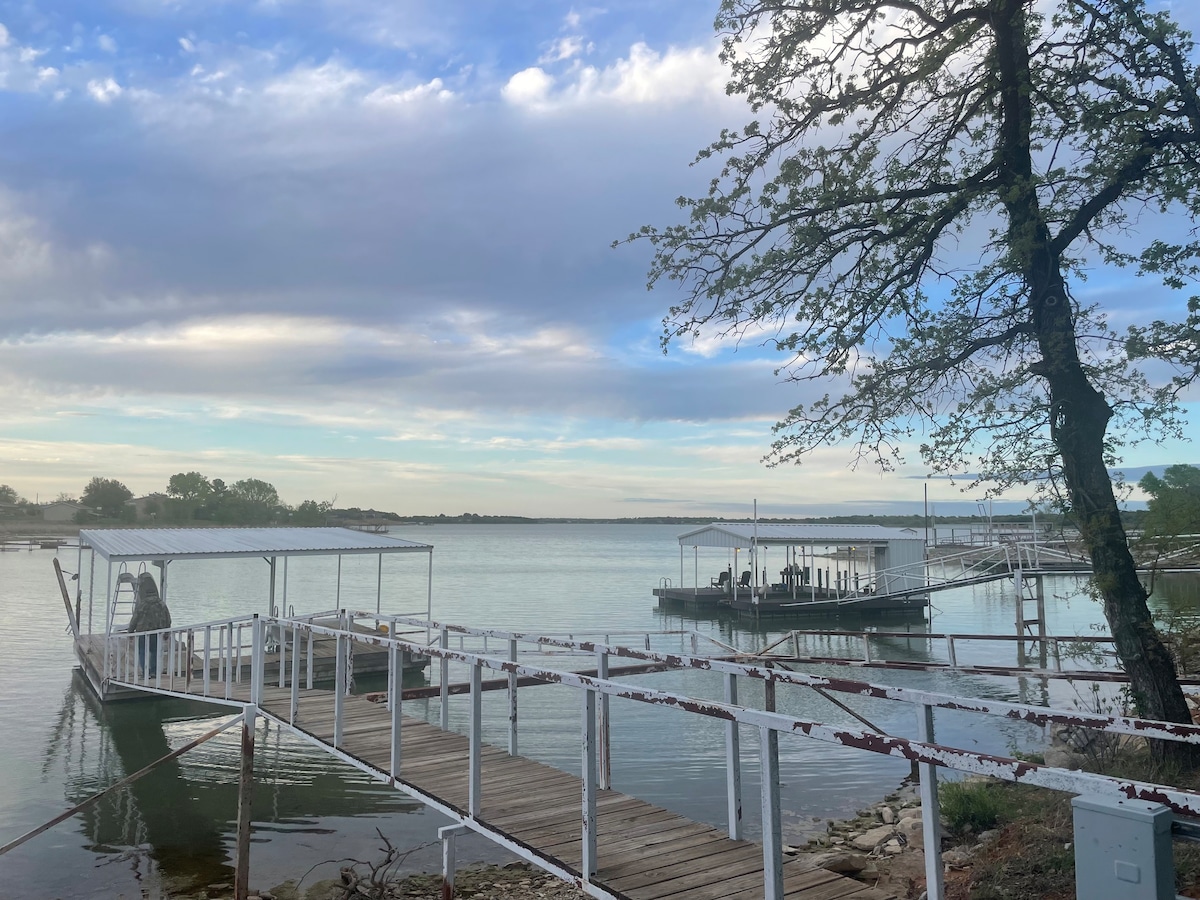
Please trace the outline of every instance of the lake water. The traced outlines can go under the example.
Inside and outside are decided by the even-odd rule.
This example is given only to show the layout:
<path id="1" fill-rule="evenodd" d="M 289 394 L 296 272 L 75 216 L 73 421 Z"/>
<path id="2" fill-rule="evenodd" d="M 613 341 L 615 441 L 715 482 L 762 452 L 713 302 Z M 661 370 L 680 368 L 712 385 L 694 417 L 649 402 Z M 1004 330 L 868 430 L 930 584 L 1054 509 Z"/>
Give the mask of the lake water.
<path id="1" fill-rule="evenodd" d="M 72 674 L 74 657 L 52 568 L 53 550 L 0 553 L 0 680 L 0 844 L 14 838 L 212 728 L 212 709 L 181 701 L 155 700 L 100 707 Z M 578 525 L 445 525 L 395 532 L 434 545 L 434 617 L 448 622 L 546 633 L 692 629 L 743 649 L 758 648 L 790 627 L 659 611 L 650 592 L 664 576 L 679 582 L 678 526 Z M 16 900 L 94 896 L 160 897 L 167 891 L 232 881 L 232 829 L 236 814 L 237 732 L 203 745 L 0 859 L 0 895 Z M 398 848 L 415 848 L 433 841 L 445 819 L 301 742 L 259 725 L 251 886 L 263 889 L 316 868 L 307 879 L 334 876 L 338 861 L 380 859 L 378 829 Z M 718 827 L 724 824 L 724 756 L 721 724 L 699 717 L 614 699 L 612 733 L 613 787 Z M 895 789 L 909 772 L 904 762 L 801 739 L 780 741 L 786 838 L 797 841 L 828 818 L 841 818 Z M 267 565 L 259 560 L 172 563 L 168 598 L 177 624 L 266 610 Z M 547 685 L 521 691 L 521 752 L 569 771 L 578 771 L 578 694 Z M 933 631 L 1012 633 L 1015 600 L 1010 580 L 935 594 Z M 1064 681 L 1046 688 L 1035 681 L 876 670 L 850 676 L 981 697 L 1071 705 L 1079 699 Z M 939 740 L 978 751 L 1006 753 L 1038 744 L 1040 731 L 1020 724 L 938 712 Z M 1049 630 L 1056 634 L 1089 634 L 1102 620 L 1098 605 L 1080 593 L 1078 580 L 1064 576 L 1047 581 Z M 336 561 L 298 558 L 288 566 L 288 600 L 298 611 L 333 608 Z M 384 611 L 424 609 L 426 556 L 389 557 L 383 565 Z M 341 606 L 374 609 L 377 574 L 375 557 L 343 560 Z M 780 711 L 825 722 L 856 725 L 848 715 L 806 689 L 780 691 Z M 854 698 L 853 707 L 890 733 L 915 738 L 915 715 L 911 706 Z M 720 697 L 720 681 L 709 673 L 680 672 L 637 676 L 639 683 L 707 698 Z M 1194 578 L 1167 578 L 1153 603 L 1190 615 L 1200 608 L 1200 589 Z M 890 657 L 942 660 L 942 644 L 914 638 L 880 639 Z M 754 831 L 758 811 L 756 743 L 748 732 L 743 739 L 746 814 Z M 485 740 L 504 745 L 506 701 L 502 691 L 484 699 Z M 959 651 L 959 661 L 1013 663 L 1014 647 L 974 645 Z M 460 862 L 506 860 L 506 856 L 482 840 L 460 842 Z M 408 858 L 407 869 L 437 870 L 440 850 L 431 844 Z M 406 703 L 406 713 L 437 718 L 437 700 Z M 466 698 L 452 699 L 452 725 L 465 731 Z M 837 641 L 820 648 L 829 655 L 854 654 L 857 644 Z M 724 559 L 702 558 L 701 578 L 717 574 Z M 762 702 L 759 688 L 743 686 L 744 702 Z M 77 553 L 64 550 L 59 560 L 74 573 Z M 794 627 L 833 628 L 838 623 L 807 621 Z"/>

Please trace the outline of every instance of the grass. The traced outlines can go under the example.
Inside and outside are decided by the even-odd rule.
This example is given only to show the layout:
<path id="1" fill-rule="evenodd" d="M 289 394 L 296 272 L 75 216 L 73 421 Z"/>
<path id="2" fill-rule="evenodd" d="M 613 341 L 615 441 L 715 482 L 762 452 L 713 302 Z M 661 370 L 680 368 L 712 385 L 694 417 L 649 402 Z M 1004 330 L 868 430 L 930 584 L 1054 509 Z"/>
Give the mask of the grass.
<path id="1" fill-rule="evenodd" d="M 1002 807 L 997 785 L 980 782 L 948 782 L 938 787 L 941 813 L 951 830 L 962 833 L 983 831 L 993 828 L 999 821 Z"/>
<path id="2" fill-rule="evenodd" d="M 1068 900 L 1075 897 L 1073 820 L 1070 795 L 1026 785 L 1007 783 L 947 783 L 940 786 L 942 813 L 952 831 L 964 836 L 989 828 L 1000 828 L 998 836 L 975 852 L 969 869 L 951 872 L 947 880 L 948 900 Z M 1147 751 L 1126 744 L 1102 774 L 1134 780 L 1169 784 L 1194 790 L 1200 787 L 1200 769 L 1184 772 L 1156 763 Z M 1173 845 L 1177 891 L 1184 897 L 1200 898 L 1200 845 L 1175 841 Z"/>

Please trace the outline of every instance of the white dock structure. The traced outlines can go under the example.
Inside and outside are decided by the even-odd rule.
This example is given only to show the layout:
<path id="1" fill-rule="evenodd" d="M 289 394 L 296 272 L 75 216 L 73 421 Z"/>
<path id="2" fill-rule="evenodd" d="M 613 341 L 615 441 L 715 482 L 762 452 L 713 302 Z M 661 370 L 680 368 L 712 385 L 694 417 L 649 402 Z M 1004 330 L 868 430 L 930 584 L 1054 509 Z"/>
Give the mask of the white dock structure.
<path id="1" fill-rule="evenodd" d="M 663 584 L 653 592 L 662 601 L 717 606 L 755 614 L 816 614 L 840 611 L 871 612 L 921 612 L 928 601 L 922 592 L 926 585 L 925 548 L 923 535 L 915 529 L 852 524 L 821 525 L 717 522 L 679 534 L 680 564 L 678 585 Z M 705 565 L 718 573 L 701 575 L 700 550 L 721 549 L 724 554 L 705 553 Z M 690 572 L 684 551 L 692 548 Z"/>
<path id="2" fill-rule="evenodd" d="M 451 895 L 455 836 L 470 830 L 603 900 L 893 900 L 893 894 L 784 856 L 779 741 L 814 741 L 909 761 L 919 770 L 923 835 L 939 834 L 938 769 L 944 768 L 1073 793 L 1078 829 L 1126 829 L 1128 840 L 1097 852 L 1095 841 L 1076 841 L 1079 883 L 1138 883 L 1157 890 L 1135 896 L 1169 900 L 1173 895 L 1170 832 L 1187 830 L 1179 820 L 1200 818 L 1200 791 L 1066 770 L 938 742 L 933 725 L 938 711 L 1089 729 L 1109 734 L 1200 744 L 1200 727 L 1061 710 L 815 675 L 751 659 L 729 657 L 723 645 L 703 654 L 693 631 L 690 653 L 621 644 L 453 625 L 421 617 L 343 608 L 314 617 L 267 614 L 159 629 L 159 663 L 146 671 L 134 664 L 140 634 L 106 630 L 100 692 L 188 697 L 229 708 L 234 717 L 188 747 L 240 723 L 242 730 L 235 895 L 247 898 L 255 722 L 259 716 L 447 816 L 451 824 L 442 829 L 447 897 Z M 614 789 L 611 780 L 611 720 L 630 704 L 657 706 L 721 723 L 726 779 L 724 828 L 697 822 Z M 531 684 L 553 684 L 574 692 L 579 715 L 556 726 L 578 731 L 580 750 L 578 775 L 526 759 L 519 750 L 520 687 Z M 777 711 L 780 690 L 809 690 L 907 705 L 913 714 L 907 736 L 825 723 Z M 724 698 L 712 700 L 610 678 L 612 660 L 711 673 Z M 402 676 L 405 655 L 436 659 L 439 691 L 438 723 L 406 715 Z M 487 743 L 483 711 L 484 673 L 507 679 L 507 718 L 500 727 L 508 747 Z M 356 657 L 381 652 L 386 662 L 386 691 L 365 695 L 353 689 Z M 928 840 L 924 852 L 927 896 L 945 900 L 940 840 Z M 522 659 L 522 653 L 544 657 L 548 649 L 576 655 L 595 665 L 595 676 Z M 758 769 L 756 800 L 743 804 L 741 740 L 750 735 Z M 464 735 L 450 729 L 451 669 L 466 686 Z M 324 688 L 314 681 L 314 664 L 321 641 L 331 644 L 335 678 Z M 70 809 L 51 822 L 0 847 L 0 856 L 72 814 Z M 739 700 L 739 689 L 762 681 L 761 708 Z M 115 558 L 123 552 L 102 536 L 94 539 Z M 252 549 L 224 547 L 224 552 L 262 553 L 262 539 Z M 762 840 L 747 841 L 748 826 L 757 826 Z M 75 627 L 79 618 L 63 591 Z M 174 559 L 188 552 L 176 544 Z M 413 636 L 435 635 L 431 644 Z M 791 796 L 789 809 L 804 801 Z"/>
<path id="3" fill-rule="evenodd" d="M 408 607 L 406 614 L 432 619 L 432 545 L 340 527 L 214 527 L 210 528 L 86 529 L 80 532 L 78 573 L 85 571 L 83 554 L 90 549 L 86 600 L 81 579 L 73 609 L 68 599 L 67 608 L 77 656 L 84 675 L 102 701 L 125 695 L 118 676 L 130 662 L 119 655 L 133 607 L 137 574 L 130 566 L 158 569 L 160 597 L 171 606 L 169 566 L 179 560 L 262 559 L 269 568 L 268 590 L 257 609 L 248 608 L 242 618 L 206 625 L 193 636 L 198 645 L 189 648 L 196 665 L 214 642 L 231 646 L 240 643 L 238 634 L 248 628 L 253 615 L 295 615 L 288 598 L 288 562 L 292 557 L 337 557 L 336 580 L 328 587 L 332 609 L 302 614 L 309 622 L 337 617 L 337 607 L 342 606 L 342 557 L 367 555 L 377 557 L 376 610 L 381 609 L 384 559 L 397 554 L 424 554 L 428 559 L 425 594 Z M 317 641 L 310 658 L 318 679 L 332 678 L 332 642 Z M 388 663 L 380 653 L 373 659 L 360 659 L 359 666 L 385 671 Z M 423 656 L 405 656 L 405 666 L 428 662 Z M 187 609 L 173 608 L 175 618 L 187 618 Z M 65 601 L 70 596 L 60 576 Z"/>

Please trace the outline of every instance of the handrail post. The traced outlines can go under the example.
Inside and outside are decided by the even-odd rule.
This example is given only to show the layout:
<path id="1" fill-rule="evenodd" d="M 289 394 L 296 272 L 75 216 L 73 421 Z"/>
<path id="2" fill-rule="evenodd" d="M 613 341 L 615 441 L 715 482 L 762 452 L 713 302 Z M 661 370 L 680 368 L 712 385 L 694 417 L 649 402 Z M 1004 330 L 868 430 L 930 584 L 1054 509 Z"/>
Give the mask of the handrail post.
<path id="1" fill-rule="evenodd" d="M 300 647 L 301 638 L 299 622 L 293 621 L 292 646 L 291 694 L 289 712 L 289 723 L 294 725 L 298 712 L 299 697 Z"/>
<path id="2" fill-rule="evenodd" d="M 253 616 L 252 646 L 251 657 L 251 702 L 257 706 L 261 706 L 263 693 L 265 660 L 265 644 L 264 623 L 257 613 Z"/>
<path id="3" fill-rule="evenodd" d="M 469 829 L 460 824 L 438 828 L 438 836 L 442 843 L 442 879 L 441 894 L 442 900 L 452 900 L 455 895 L 456 847 L 456 836 L 467 833 Z"/>
<path id="4" fill-rule="evenodd" d="M 346 659 L 345 634 L 339 630 L 335 637 L 335 680 L 334 703 L 334 727 L 333 744 L 335 748 L 340 748 L 343 735 L 343 722 L 344 700 L 347 686 L 346 677 Z"/>
<path id="5" fill-rule="evenodd" d="M 352 694 L 354 689 L 355 681 L 354 673 L 355 669 L 354 657 L 356 644 L 353 631 L 354 619 L 354 614 L 343 609 L 342 613 L 343 619 L 342 627 L 346 633 L 345 688 L 346 695 Z"/>
<path id="6" fill-rule="evenodd" d="M 589 882 L 597 870 L 597 824 L 596 820 L 597 804 L 596 790 L 598 765 L 596 739 L 596 695 L 589 687 L 583 690 L 582 727 L 582 874 L 585 883 Z"/>
<path id="7" fill-rule="evenodd" d="M 238 798 L 235 881 L 234 900 L 248 900 L 249 859 L 252 813 L 255 737 L 257 706 L 253 703 L 243 705 L 241 744 L 241 759 Z M 255 632 L 259 633 L 257 618 Z"/>
<path id="8" fill-rule="evenodd" d="M 941 855 L 940 812 L 937 781 L 936 766 L 930 763 L 918 763 L 927 894 L 929 900 L 944 900 L 945 894 L 943 867 Z M 934 741 L 933 708 L 927 704 L 921 704 L 918 709 L 917 739 L 928 744 Z"/>
<path id="9" fill-rule="evenodd" d="M 443 731 L 449 731 L 449 658 L 443 655 L 439 661 L 439 690 L 440 708 L 439 712 L 440 726 Z M 449 650 L 449 629 L 443 625 L 440 630 L 440 639 L 439 644 L 441 649 Z"/>
<path id="10" fill-rule="evenodd" d="M 610 730 L 610 697 L 606 694 L 601 694 L 598 699 L 598 717 L 597 721 L 598 737 L 598 787 L 601 791 L 611 788 L 611 753 Z M 599 651 L 597 655 L 597 678 L 605 680 L 609 679 L 609 657 L 607 652 Z"/>
<path id="11" fill-rule="evenodd" d="M 203 657 L 204 661 L 203 678 L 203 695 L 207 697 L 211 691 L 211 626 L 205 626 L 203 637 Z"/>
<path id="12" fill-rule="evenodd" d="M 307 636 L 306 689 L 313 689 L 314 673 L 314 643 L 315 639 L 313 631 L 310 626 Z M 309 619 L 307 623 L 311 626 L 313 620 Z"/>
<path id="13" fill-rule="evenodd" d="M 764 876 L 764 900 L 783 900 L 783 862 L 779 781 L 778 735 L 770 726 L 760 726 L 760 739 L 761 769 L 762 777 L 761 788 Z"/>
<path id="14" fill-rule="evenodd" d="M 154 674 L 153 681 L 155 689 L 161 689 L 161 676 L 163 667 L 165 662 L 162 651 L 164 632 L 160 631 L 154 634 L 155 650 L 154 655 Z"/>
<path id="15" fill-rule="evenodd" d="M 477 659 L 472 661 L 470 672 L 469 772 L 468 812 L 471 817 L 477 817 L 480 811 L 481 791 L 482 720 L 482 667 Z"/>
<path id="16" fill-rule="evenodd" d="M 388 694 L 389 708 L 391 716 L 390 767 L 391 782 L 394 786 L 399 774 L 401 762 L 403 669 L 401 653 L 394 637 L 395 627 L 391 628 L 392 640 L 389 644 L 388 654 L 389 658 L 389 677 Z"/>
<path id="17" fill-rule="evenodd" d="M 287 632 L 286 627 L 282 624 L 278 624 L 279 646 L 278 652 L 279 656 L 279 668 L 278 687 L 282 688 L 286 686 L 287 638 Z"/>
<path id="18" fill-rule="evenodd" d="M 518 675 L 514 672 L 508 672 L 508 696 L 509 704 L 508 751 L 511 756 L 518 756 Z M 516 639 L 509 639 L 509 660 L 515 664 L 518 660 L 518 645 Z"/>
<path id="19" fill-rule="evenodd" d="M 739 725 L 735 719 L 725 722 L 726 771 L 727 779 L 727 812 L 729 837 L 734 840 L 740 840 L 742 836 L 742 793 L 740 759 L 740 740 Z M 732 673 L 724 673 L 724 699 L 727 704 L 738 705 L 738 695 L 736 675 Z"/>
<path id="20" fill-rule="evenodd" d="M 231 699 L 233 682 L 235 678 L 234 657 L 234 645 L 235 635 L 234 626 L 232 621 L 225 627 L 226 641 L 225 682 L 225 699 Z"/>

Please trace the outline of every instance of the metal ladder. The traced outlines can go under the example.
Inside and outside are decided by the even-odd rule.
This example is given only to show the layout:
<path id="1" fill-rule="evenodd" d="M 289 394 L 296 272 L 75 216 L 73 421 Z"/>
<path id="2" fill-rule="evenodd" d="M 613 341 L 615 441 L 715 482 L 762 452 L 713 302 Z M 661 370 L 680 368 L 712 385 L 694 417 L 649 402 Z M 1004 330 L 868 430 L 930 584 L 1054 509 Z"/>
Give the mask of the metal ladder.
<path id="1" fill-rule="evenodd" d="M 138 597 L 138 576 L 147 569 L 142 563 L 137 575 L 129 571 L 126 563 L 121 563 L 117 576 L 112 602 L 109 609 L 109 617 L 108 628 L 110 634 L 116 631 L 119 617 L 122 630 L 126 627 L 132 616 Z"/>

